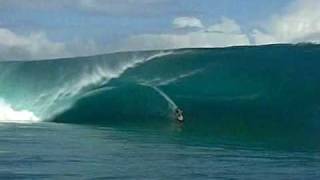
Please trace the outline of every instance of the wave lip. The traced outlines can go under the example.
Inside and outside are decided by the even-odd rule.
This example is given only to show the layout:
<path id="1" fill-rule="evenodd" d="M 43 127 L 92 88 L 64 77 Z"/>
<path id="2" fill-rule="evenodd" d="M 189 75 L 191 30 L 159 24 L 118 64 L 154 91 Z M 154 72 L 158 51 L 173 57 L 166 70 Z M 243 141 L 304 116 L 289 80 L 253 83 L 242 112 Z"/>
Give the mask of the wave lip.
<path id="1" fill-rule="evenodd" d="M 0 123 L 35 123 L 40 121 L 40 117 L 39 119 L 34 113 L 27 110 L 16 110 L 10 105 L 6 103 L 2 100 L 0 100 L 0 112 L 1 110 L 0 117 Z"/>

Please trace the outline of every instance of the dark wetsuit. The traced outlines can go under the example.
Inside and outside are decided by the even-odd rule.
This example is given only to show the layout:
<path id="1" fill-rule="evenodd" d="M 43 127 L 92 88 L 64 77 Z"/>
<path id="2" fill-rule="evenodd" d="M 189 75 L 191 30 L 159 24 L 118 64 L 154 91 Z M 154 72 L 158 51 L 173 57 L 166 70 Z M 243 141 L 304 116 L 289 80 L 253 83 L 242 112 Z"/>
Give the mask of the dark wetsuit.
<path id="1" fill-rule="evenodd" d="M 181 122 L 185 121 L 183 119 L 183 111 L 178 108 L 175 110 L 177 120 Z"/>

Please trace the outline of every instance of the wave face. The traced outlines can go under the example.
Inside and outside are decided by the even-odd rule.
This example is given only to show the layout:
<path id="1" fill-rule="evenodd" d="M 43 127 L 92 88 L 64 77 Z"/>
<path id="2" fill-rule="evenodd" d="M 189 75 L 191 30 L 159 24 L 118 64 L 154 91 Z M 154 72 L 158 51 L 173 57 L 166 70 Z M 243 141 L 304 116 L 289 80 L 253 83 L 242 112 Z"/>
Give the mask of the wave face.
<path id="1" fill-rule="evenodd" d="M 37 117 L 43 120 L 68 123 L 115 125 L 129 125 L 149 127 L 166 127 L 173 122 L 172 116 L 174 104 L 184 111 L 186 122 L 183 126 L 184 130 L 193 134 L 218 134 L 226 136 L 236 136 L 268 138 L 289 137 L 305 141 L 306 137 L 319 136 L 320 132 L 320 45 L 270 45 L 254 47 L 238 47 L 215 49 L 190 49 L 166 51 L 131 52 L 78 58 L 43 61 L 21 62 L 0 62 L 0 97 L 17 111 L 26 110 L 33 113 L 32 118 Z"/>

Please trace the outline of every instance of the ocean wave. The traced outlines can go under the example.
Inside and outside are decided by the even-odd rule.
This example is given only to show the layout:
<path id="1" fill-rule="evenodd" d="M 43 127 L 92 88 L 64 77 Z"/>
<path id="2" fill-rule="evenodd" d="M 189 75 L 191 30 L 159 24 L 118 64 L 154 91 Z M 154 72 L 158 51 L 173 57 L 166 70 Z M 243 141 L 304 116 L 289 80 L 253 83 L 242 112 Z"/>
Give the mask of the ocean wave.
<path id="1" fill-rule="evenodd" d="M 133 57 L 121 63 L 115 67 L 111 67 L 107 64 L 99 64 L 95 65 L 93 69 L 90 71 L 87 70 L 82 73 L 80 77 L 78 82 L 74 83 L 75 84 L 71 86 L 71 89 L 66 93 L 69 94 L 74 95 L 78 94 L 82 91 L 85 91 L 89 86 L 91 91 L 93 85 L 95 87 L 100 87 L 106 85 L 110 80 L 118 78 L 125 72 L 129 69 L 134 68 L 146 62 L 169 55 L 173 53 L 174 52 L 167 52 L 159 52 L 149 56 L 145 57 Z"/>
<path id="2" fill-rule="evenodd" d="M 40 120 L 33 112 L 26 110 L 18 110 L 14 109 L 11 105 L 6 103 L 5 101 L 0 99 L 0 123 L 32 123 L 39 122 Z"/>
<path id="3" fill-rule="evenodd" d="M 186 121 L 184 126 L 187 132 L 209 134 L 230 134 L 236 136 L 242 133 L 254 137 L 264 136 L 273 137 L 280 136 L 295 137 L 297 133 L 301 137 L 309 137 L 313 135 L 319 135 L 320 130 L 318 109 L 320 96 L 320 73 L 318 69 L 320 65 L 319 56 L 320 50 L 318 45 L 306 45 L 302 46 L 288 45 L 245 47 L 238 47 L 215 49 L 193 49 L 183 50 L 135 52 L 120 53 L 89 57 L 47 61 L 27 62 L 0 62 L 0 76 L 0 95 L 10 106 L 6 105 L 6 111 L 17 112 L 28 110 L 28 115 L 37 115 L 41 120 L 68 123 L 94 124 L 111 126 L 128 124 L 138 126 L 158 127 L 165 127 L 175 122 L 172 116 L 173 107 L 178 107 L 184 110 Z"/>

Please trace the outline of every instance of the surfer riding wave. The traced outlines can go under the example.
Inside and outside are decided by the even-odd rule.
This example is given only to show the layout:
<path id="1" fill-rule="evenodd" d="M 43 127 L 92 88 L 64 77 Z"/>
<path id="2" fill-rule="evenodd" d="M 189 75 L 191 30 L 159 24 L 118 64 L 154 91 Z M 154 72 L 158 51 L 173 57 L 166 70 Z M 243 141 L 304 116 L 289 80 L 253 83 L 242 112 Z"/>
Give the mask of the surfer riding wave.
<path id="1" fill-rule="evenodd" d="M 168 103 L 170 108 L 173 112 L 175 117 L 174 118 L 179 122 L 184 122 L 184 119 L 183 112 L 170 97 L 157 87 L 156 86 L 152 86 L 143 84 L 145 86 L 147 86 L 153 89 L 161 95 Z"/>
<path id="2" fill-rule="evenodd" d="M 181 109 L 177 108 L 175 111 L 175 114 L 177 121 L 182 122 L 184 121 L 183 112 Z"/>

